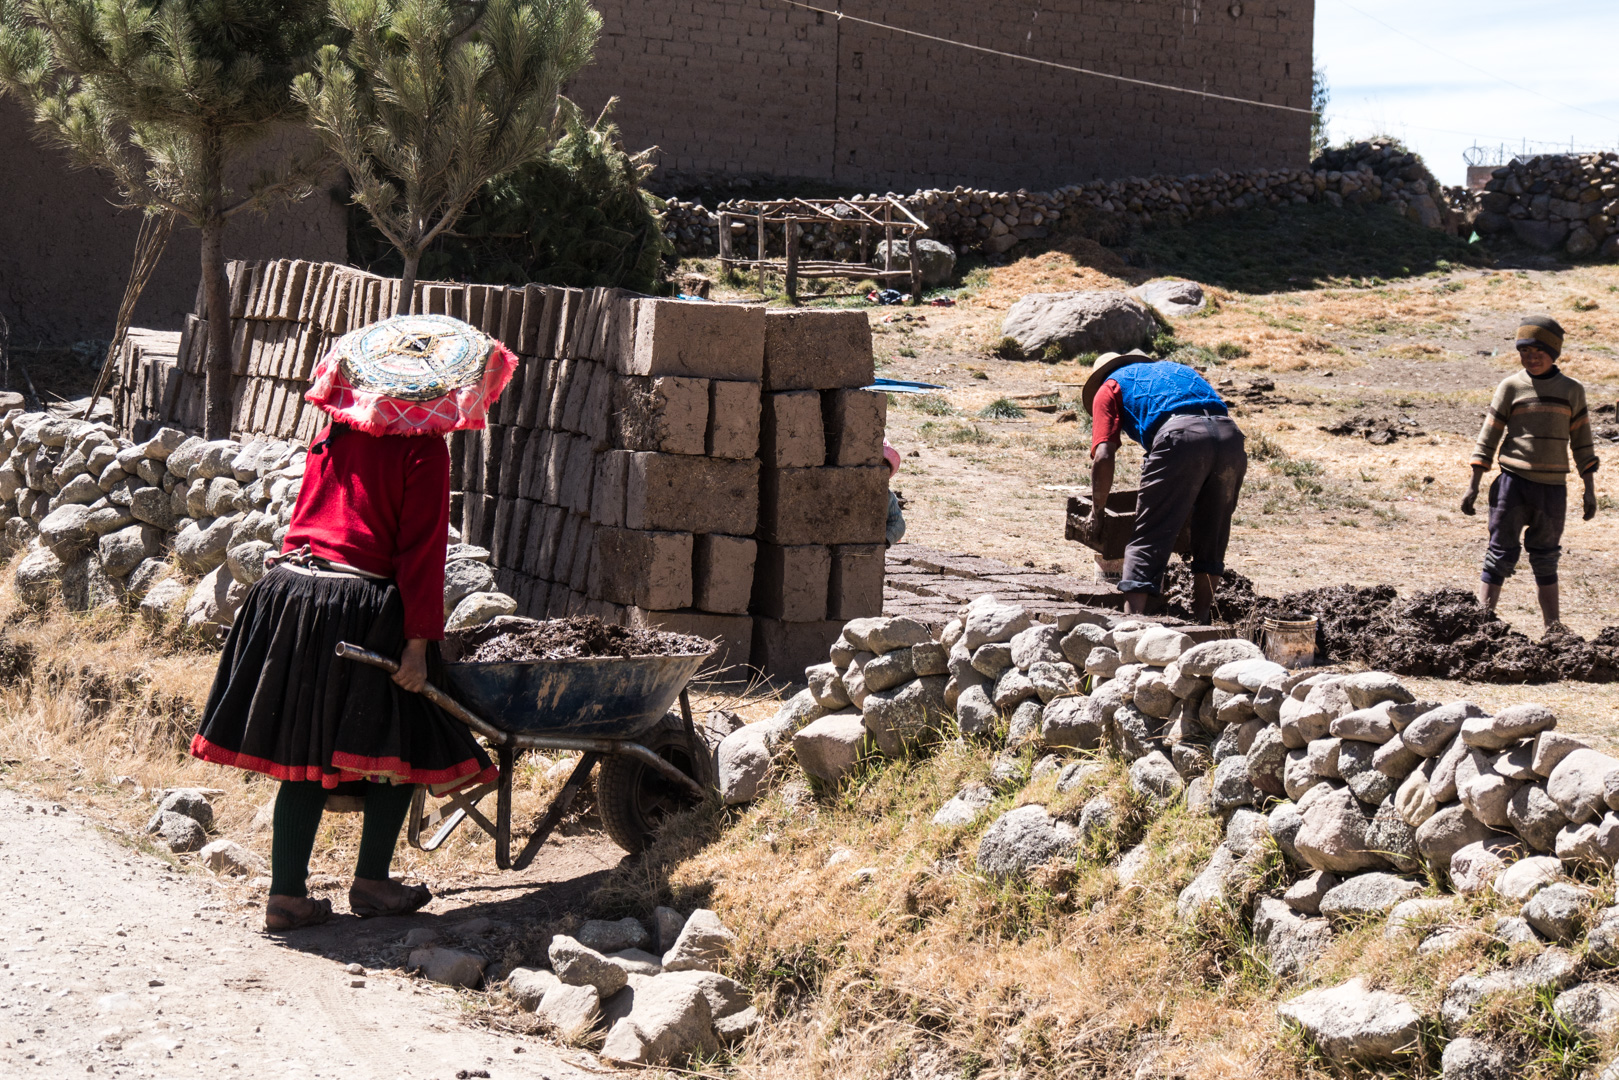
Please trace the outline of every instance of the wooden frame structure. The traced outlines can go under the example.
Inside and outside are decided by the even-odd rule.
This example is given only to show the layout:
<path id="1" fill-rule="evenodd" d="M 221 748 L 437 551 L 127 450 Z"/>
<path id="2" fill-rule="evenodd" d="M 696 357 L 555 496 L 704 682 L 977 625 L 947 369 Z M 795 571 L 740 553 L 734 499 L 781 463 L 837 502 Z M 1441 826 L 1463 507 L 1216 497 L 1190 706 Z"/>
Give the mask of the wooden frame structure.
<path id="1" fill-rule="evenodd" d="M 722 272 L 735 269 L 757 271 L 762 290 L 768 271 L 783 274 L 788 301 L 797 304 L 798 278 L 874 279 L 884 283 L 897 279 L 908 279 L 913 304 L 921 302 L 921 261 L 914 246 L 929 227 L 896 198 L 885 198 L 795 199 L 739 203 L 719 212 L 718 245 Z M 805 223 L 859 228 L 859 263 L 800 259 L 800 240 Z M 732 246 L 732 221 L 754 221 L 757 226 L 757 257 L 737 258 Z M 766 258 L 767 226 L 781 225 L 784 233 L 785 258 Z M 884 266 L 879 270 L 868 266 L 873 231 L 880 230 L 885 244 Z M 908 270 L 893 268 L 893 241 L 904 239 L 911 251 Z"/>

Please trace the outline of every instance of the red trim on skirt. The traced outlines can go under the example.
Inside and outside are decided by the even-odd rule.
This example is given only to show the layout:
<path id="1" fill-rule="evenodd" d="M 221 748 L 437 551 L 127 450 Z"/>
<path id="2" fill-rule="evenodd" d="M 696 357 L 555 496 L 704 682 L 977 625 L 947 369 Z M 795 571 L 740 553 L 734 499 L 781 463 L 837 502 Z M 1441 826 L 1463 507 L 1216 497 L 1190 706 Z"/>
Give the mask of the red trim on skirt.
<path id="1" fill-rule="evenodd" d="M 423 784 L 436 786 L 435 794 L 442 794 L 475 784 L 487 783 L 496 779 L 500 773 L 497 764 L 477 772 L 477 761 L 471 758 L 443 770 L 413 769 L 408 763 L 396 758 L 373 758 L 344 753 L 333 754 L 333 771 L 317 766 L 286 766 L 270 760 L 239 753 L 213 743 L 197 733 L 191 742 L 189 753 L 202 760 L 257 772 L 285 781 L 318 781 L 326 788 L 335 788 L 339 783 L 380 778 L 385 778 L 399 784 Z"/>

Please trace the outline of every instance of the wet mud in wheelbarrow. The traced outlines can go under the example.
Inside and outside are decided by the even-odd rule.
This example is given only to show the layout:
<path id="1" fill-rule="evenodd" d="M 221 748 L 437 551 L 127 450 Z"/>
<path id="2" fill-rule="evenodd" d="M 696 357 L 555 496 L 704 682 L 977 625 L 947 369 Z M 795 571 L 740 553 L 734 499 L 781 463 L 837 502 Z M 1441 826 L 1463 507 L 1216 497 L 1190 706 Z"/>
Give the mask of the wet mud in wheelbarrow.
<path id="1" fill-rule="evenodd" d="M 706 652 L 651 656 L 592 656 L 491 663 L 460 662 L 445 665 L 446 687 L 427 686 L 424 695 L 489 741 L 499 761 L 500 778 L 469 790 L 450 794 L 447 802 L 428 812 L 426 788 L 419 790 L 408 823 L 408 841 L 422 850 L 434 851 L 468 818 L 494 838 L 498 868 L 520 870 L 529 865 L 552 830 L 561 822 L 598 762 L 597 807 L 612 841 L 632 854 L 643 849 L 655 824 L 668 812 L 699 802 L 712 784 L 692 718 L 686 686 L 712 653 Z M 582 755 L 571 776 L 537 823 L 515 859 L 511 853 L 513 776 L 517 757 L 526 750 L 568 750 Z M 392 671 L 397 661 L 342 642 L 337 655 Z M 497 795 L 494 821 L 478 805 L 491 791 Z M 678 699 L 679 713 L 669 713 Z"/>

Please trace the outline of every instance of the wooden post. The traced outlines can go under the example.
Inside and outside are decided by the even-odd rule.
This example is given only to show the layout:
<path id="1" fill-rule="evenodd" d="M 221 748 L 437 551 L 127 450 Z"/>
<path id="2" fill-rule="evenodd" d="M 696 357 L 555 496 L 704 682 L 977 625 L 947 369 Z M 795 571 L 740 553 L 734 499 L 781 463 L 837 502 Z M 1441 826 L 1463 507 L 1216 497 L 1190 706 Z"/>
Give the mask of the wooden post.
<path id="1" fill-rule="evenodd" d="M 785 289 L 789 303 L 797 305 L 797 284 L 800 238 L 800 221 L 789 214 L 785 223 L 785 244 L 786 250 Z"/>
<path id="2" fill-rule="evenodd" d="M 913 306 L 922 304 L 922 275 L 920 254 L 917 247 L 917 233 L 913 231 L 907 235 L 912 302 Z"/>
<path id="3" fill-rule="evenodd" d="M 720 265 L 722 274 L 729 273 L 732 267 L 731 218 L 730 213 L 722 211 L 719 215 L 718 249 Z"/>
<path id="4" fill-rule="evenodd" d="M 883 267 L 885 274 L 892 271 L 893 247 L 893 239 L 892 204 L 885 202 L 884 209 L 884 236 L 885 244 L 884 263 Z M 887 289 L 889 279 L 885 277 L 883 281 L 883 287 Z"/>
<path id="5" fill-rule="evenodd" d="M 766 217 L 762 203 L 757 218 L 757 225 L 758 235 L 757 239 L 758 279 L 758 286 L 761 293 L 765 290 L 766 280 L 766 273 L 764 264 L 766 259 Z"/>
<path id="6" fill-rule="evenodd" d="M 863 221 L 860 228 L 859 262 L 863 265 L 869 265 L 870 255 L 869 225 Z"/>

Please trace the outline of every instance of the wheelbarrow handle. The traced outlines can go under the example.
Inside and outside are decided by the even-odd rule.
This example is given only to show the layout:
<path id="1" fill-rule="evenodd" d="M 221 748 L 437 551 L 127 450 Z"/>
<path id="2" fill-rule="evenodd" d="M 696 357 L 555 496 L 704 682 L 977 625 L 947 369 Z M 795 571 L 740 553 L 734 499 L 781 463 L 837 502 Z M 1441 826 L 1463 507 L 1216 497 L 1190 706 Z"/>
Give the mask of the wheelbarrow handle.
<path id="1" fill-rule="evenodd" d="M 511 735 L 498 729 L 467 709 L 430 682 L 425 684 L 421 692 L 431 702 L 465 724 L 497 746 L 505 746 L 511 739 Z M 396 660 L 346 642 L 338 642 L 335 651 L 338 657 L 371 665 L 392 674 L 399 670 L 399 664 Z"/>

